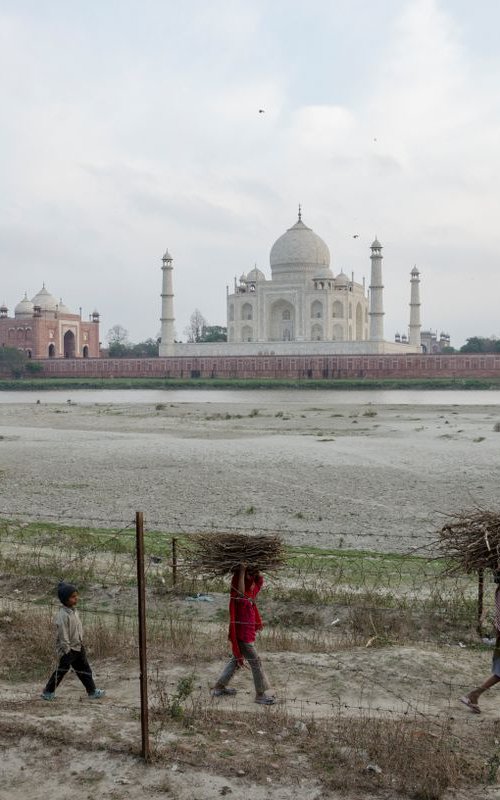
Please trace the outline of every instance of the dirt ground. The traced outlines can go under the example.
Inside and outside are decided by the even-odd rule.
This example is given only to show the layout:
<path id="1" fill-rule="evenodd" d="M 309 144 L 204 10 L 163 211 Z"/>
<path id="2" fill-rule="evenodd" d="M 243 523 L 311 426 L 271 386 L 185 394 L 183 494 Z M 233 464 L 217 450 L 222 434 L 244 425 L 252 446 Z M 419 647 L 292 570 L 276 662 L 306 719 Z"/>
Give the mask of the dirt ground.
<path id="1" fill-rule="evenodd" d="M 61 404 L 0 405 L 0 515 L 115 526 L 128 524 L 136 510 L 144 510 L 148 527 L 167 530 L 226 529 L 280 530 L 291 544 L 405 552 L 432 539 L 437 514 L 473 505 L 496 507 L 500 474 L 500 433 L 494 430 L 500 410 L 493 406 L 338 406 L 316 401 L 313 392 L 307 402 L 288 401 L 285 393 L 254 404 L 169 403 L 106 405 Z M 42 680 L 0 681 L 0 800 L 61 800 L 69 796 L 115 800 L 164 797 L 176 800 L 211 800 L 225 796 L 258 800 L 328 800 L 409 797 L 373 779 L 373 788 L 332 790 L 317 780 L 312 759 L 300 742 L 318 721 L 330 720 L 334 728 L 341 712 L 354 718 L 412 719 L 431 737 L 446 723 L 454 735 L 475 741 L 500 739 L 499 697 L 494 690 L 483 698 L 481 716 L 471 715 L 458 701 L 459 696 L 489 674 L 489 653 L 453 641 L 373 647 L 368 642 L 335 653 L 279 651 L 262 653 L 279 704 L 268 710 L 254 705 L 249 673 L 236 674 L 237 697 L 213 702 L 208 692 L 222 664 L 209 653 L 201 653 L 189 664 L 155 653 L 150 668 L 160 686 L 173 694 L 180 678 L 193 674 L 197 725 L 153 725 L 155 761 L 147 767 L 139 758 L 140 735 L 138 667 L 117 657 L 95 662 L 98 684 L 108 691 L 104 701 L 87 702 L 75 677 L 68 677 L 51 704 L 38 699 Z M 499 785 L 447 792 L 445 800 L 491 800 L 500 796 Z M 222 595 L 192 611 L 204 626 L 227 601 Z M 20 596 L 13 583 L 4 582 L 11 603 Z M 10 613 L 6 600 L 0 614 Z"/>
<path id="2" fill-rule="evenodd" d="M 0 513 L 4 516 L 23 514 L 83 523 L 126 525 L 138 509 L 145 512 L 147 526 L 165 530 L 252 529 L 282 531 L 289 543 L 403 552 L 432 538 L 437 514 L 468 505 L 494 506 L 500 477 L 500 433 L 493 430 L 500 417 L 498 406 L 395 406 L 360 404 L 341 406 L 317 401 L 313 391 L 305 402 L 297 402 L 291 393 L 274 393 L 258 403 L 168 403 L 152 405 L 79 405 L 77 397 L 70 405 L 0 404 Z"/>

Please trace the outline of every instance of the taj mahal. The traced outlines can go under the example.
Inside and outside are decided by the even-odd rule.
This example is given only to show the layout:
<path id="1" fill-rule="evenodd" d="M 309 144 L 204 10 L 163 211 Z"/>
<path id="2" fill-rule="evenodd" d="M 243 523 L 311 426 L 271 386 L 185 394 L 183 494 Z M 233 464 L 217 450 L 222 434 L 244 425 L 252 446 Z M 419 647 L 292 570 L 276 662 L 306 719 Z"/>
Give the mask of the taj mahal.
<path id="1" fill-rule="evenodd" d="M 232 289 L 226 288 L 228 342 L 183 344 L 174 342 L 173 259 L 167 250 L 162 260 L 162 303 L 160 356 L 245 355 L 277 354 L 282 355 L 421 353 L 420 290 L 420 274 L 415 266 L 410 273 L 409 321 L 408 332 L 393 342 L 384 340 L 384 316 L 382 267 L 383 247 L 376 236 L 370 247 L 370 283 L 356 281 L 353 273 L 349 276 L 342 271 L 335 275 L 331 268 L 329 248 L 323 239 L 304 223 L 300 206 L 297 221 L 276 240 L 270 251 L 270 279 L 256 266 L 235 280 Z"/>

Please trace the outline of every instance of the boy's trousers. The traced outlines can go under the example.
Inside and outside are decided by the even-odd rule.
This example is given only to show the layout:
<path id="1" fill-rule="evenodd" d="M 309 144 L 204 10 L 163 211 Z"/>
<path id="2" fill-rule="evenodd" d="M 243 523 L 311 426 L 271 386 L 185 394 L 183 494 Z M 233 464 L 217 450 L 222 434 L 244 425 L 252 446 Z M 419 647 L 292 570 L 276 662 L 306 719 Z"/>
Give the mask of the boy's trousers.
<path id="1" fill-rule="evenodd" d="M 71 668 L 73 669 L 84 686 L 88 694 L 94 692 L 96 688 L 93 678 L 91 669 L 87 659 L 84 647 L 80 651 L 72 650 L 62 656 L 56 669 L 49 679 L 44 691 L 53 693 L 64 677 Z"/>

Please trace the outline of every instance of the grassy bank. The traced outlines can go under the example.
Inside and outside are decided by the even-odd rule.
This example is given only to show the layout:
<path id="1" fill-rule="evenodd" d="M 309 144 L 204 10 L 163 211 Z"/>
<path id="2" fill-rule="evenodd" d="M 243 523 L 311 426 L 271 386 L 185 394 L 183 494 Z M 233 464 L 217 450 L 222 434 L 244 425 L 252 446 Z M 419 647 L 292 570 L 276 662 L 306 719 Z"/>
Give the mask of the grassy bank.
<path id="1" fill-rule="evenodd" d="M 0 379 L 0 391 L 27 391 L 97 389 L 119 389 L 123 390 L 144 389 L 164 390 L 177 389 L 222 389 L 239 390 L 266 389 L 351 390 L 483 390 L 500 388 L 500 378 L 472 378 L 363 379 L 283 379 L 197 378 L 108 378 L 104 379 L 86 378 L 66 378 Z"/>

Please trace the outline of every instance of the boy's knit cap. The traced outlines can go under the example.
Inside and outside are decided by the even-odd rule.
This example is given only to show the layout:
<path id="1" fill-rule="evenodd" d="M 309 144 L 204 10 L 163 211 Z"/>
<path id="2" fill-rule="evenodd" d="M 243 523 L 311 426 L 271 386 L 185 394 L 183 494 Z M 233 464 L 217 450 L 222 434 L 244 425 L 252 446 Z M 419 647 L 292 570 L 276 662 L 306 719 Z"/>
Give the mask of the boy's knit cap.
<path id="1" fill-rule="evenodd" d="M 58 585 L 57 593 L 58 597 L 62 604 L 66 605 L 69 598 L 73 593 L 77 592 L 77 589 L 75 585 L 61 581 Z"/>

